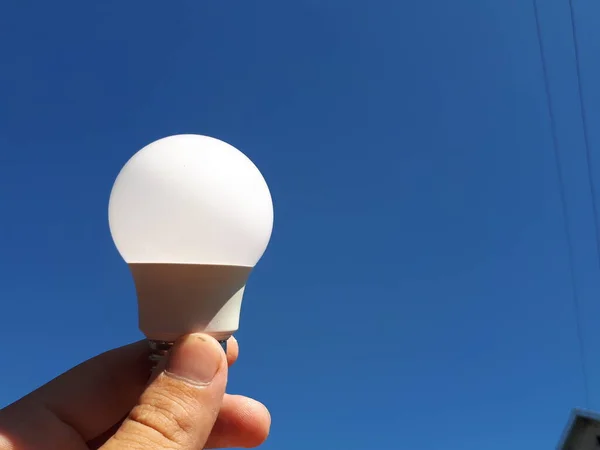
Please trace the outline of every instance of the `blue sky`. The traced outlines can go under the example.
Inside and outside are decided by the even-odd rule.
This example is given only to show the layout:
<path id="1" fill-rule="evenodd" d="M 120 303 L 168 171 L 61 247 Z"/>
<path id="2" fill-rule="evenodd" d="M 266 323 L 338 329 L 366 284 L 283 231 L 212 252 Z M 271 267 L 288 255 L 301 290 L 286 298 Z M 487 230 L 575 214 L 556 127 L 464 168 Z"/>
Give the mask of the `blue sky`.
<path id="1" fill-rule="evenodd" d="M 524 0 L 321 1 L 203 2 L 115 1 L 97 2 L 4 2 L 0 8 L 0 179 L 1 333 L 4 372 L 0 392 L 0 404 L 5 405 L 87 357 L 139 338 L 133 283 L 112 243 L 107 225 L 107 204 L 111 185 L 122 164 L 138 149 L 157 138 L 176 133 L 199 133 L 218 137 L 242 149 L 259 165 L 273 192 L 276 219 L 273 238 L 248 287 L 239 335 L 243 355 L 231 375 L 230 390 L 255 396 L 269 405 L 273 415 L 272 435 L 264 449 L 462 449 L 548 449 L 555 444 L 572 407 L 585 405 L 564 227 L 532 3 Z M 564 176 L 592 407 L 600 408 L 599 317 L 600 278 L 578 96 L 568 0 L 539 0 Z M 599 2 L 575 0 L 584 93 L 589 119 L 593 178 L 600 181 L 600 68 Z"/>

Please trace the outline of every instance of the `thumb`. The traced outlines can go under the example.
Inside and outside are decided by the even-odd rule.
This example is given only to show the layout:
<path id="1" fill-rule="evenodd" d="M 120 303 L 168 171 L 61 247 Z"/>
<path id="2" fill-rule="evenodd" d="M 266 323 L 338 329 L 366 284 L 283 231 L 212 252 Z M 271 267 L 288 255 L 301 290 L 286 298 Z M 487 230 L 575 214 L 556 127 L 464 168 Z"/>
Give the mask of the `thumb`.
<path id="1" fill-rule="evenodd" d="M 169 352 L 165 367 L 145 390 L 138 402 L 116 433 L 101 449 L 108 450 L 169 449 L 176 450 L 193 450 L 203 448 L 210 434 L 222 404 L 227 378 L 227 363 L 225 354 L 216 340 L 209 336 L 201 334 L 193 334 L 180 339 Z"/>

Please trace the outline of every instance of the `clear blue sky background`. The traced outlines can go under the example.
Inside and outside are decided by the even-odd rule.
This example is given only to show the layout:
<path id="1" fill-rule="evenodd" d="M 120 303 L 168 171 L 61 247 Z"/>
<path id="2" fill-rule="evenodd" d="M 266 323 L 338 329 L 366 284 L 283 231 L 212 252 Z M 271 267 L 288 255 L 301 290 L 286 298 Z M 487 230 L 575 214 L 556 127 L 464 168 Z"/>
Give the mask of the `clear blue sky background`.
<path id="1" fill-rule="evenodd" d="M 2 363 L 1 405 L 7 404 L 75 364 L 102 351 L 138 339 L 135 294 L 128 270 L 113 247 L 107 224 L 107 202 L 112 183 L 123 163 L 138 149 L 157 138 L 176 133 L 201 133 L 224 139 L 246 152 L 261 168 L 272 189 L 277 214 L 273 238 L 248 287 L 239 336 L 243 355 L 231 374 L 231 390 L 255 396 L 272 408 L 274 429 L 265 449 L 404 449 L 549 449 L 555 444 L 572 407 L 585 405 L 564 229 L 532 4 L 529 0 L 312 1 L 166 1 L 41 2 L 7 1 L 0 6 L 0 276 Z M 600 282 L 577 88 L 568 0 L 540 0 L 540 13 L 548 60 L 573 241 L 592 407 L 600 408 L 600 327 Z M 594 177 L 600 185 L 600 27 L 600 3 L 595 0 L 576 0 L 584 93 L 589 115 Z"/>

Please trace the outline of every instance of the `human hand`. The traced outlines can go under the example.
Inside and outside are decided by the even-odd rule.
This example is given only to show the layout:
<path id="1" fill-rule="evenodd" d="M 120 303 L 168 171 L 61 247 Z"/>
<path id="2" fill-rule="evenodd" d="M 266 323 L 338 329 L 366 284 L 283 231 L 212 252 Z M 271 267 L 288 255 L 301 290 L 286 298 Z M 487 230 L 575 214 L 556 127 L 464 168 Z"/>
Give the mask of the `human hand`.
<path id="1" fill-rule="evenodd" d="M 0 450 L 133 450 L 144 449 L 197 450 L 205 448 L 254 447 L 261 444 L 267 437 L 270 425 L 269 411 L 260 403 L 247 397 L 225 394 L 228 367 L 238 358 L 238 343 L 233 337 L 228 342 L 227 358 L 216 340 L 203 334 L 185 336 L 175 344 L 166 360 L 162 362 L 149 382 L 149 367 L 147 342 L 139 342 L 107 352 L 83 363 L 0 411 Z"/>

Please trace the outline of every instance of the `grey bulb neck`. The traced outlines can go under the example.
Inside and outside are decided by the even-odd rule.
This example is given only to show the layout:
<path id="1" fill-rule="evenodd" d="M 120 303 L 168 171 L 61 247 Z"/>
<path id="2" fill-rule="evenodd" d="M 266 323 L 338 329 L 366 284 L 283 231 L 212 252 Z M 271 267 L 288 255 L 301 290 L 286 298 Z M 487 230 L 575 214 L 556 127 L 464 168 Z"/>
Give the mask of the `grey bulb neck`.
<path id="1" fill-rule="evenodd" d="M 158 364 L 168 353 L 172 346 L 173 346 L 174 342 L 158 340 L 148 340 L 150 351 L 149 359 L 152 364 L 152 371 Z M 227 355 L 227 340 L 218 340 L 219 343 L 223 349 Z"/>

